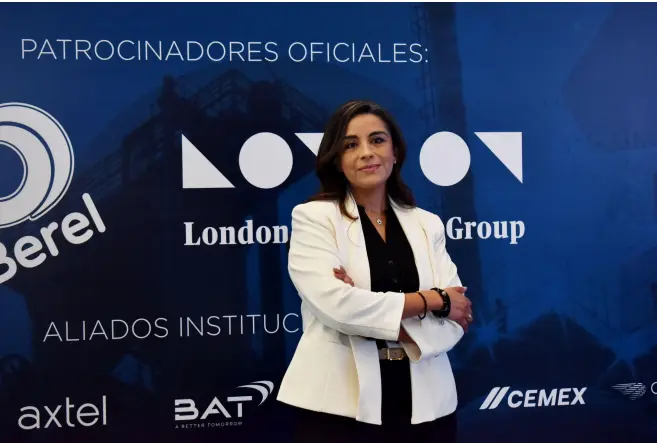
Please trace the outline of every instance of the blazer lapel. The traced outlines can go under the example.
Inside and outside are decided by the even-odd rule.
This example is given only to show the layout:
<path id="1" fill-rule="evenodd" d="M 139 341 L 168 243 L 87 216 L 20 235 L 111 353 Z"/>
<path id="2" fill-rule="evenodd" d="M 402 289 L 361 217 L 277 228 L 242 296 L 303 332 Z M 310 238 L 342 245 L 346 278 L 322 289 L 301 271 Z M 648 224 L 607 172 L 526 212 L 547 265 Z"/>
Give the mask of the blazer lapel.
<path id="1" fill-rule="evenodd" d="M 433 269 L 431 265 L 433 261 L 431 257 L 432 252 L 429 237 L 424 228 L 415 210 L 400 207 L 391 200 L 390 203 L 410 244 L 413 251 L 415 262 L 418 272 L 420 287 L 422 291 L 436 286 Z"/>
<path id="2" fill-rule="evenodd" d="M 359 385 L 357 420 L 381 424 L 381 409 L 382 397 L 380 368 L 378 362 L 378 353 L 376 342 L 359 336 L 348 336 L 354 357 Z M 346 202 L 346 208 L 348 213 L 357 219 L 353 221 L 341 217 L 342 222 L 346 224 L 347 259 L 346 261 L 347 271 L 357 287 L 370 290 L 371 288 L 370 269 L 365 241 L 357 206 L 353 197 L 349 195 Z"/>
<path id="3" fill-rule="evenodd" d="M 347 252 L 348 273 L 356 285 L 358 287 L 369 290 L 371 289 L 370 269 L 367 250 L 358 209 L 354 200 L 348 197 L 346 203 L 346 208 L 349 214 L 357 218 L 354 221 L 342 218 L 342 221 L 346 224 Z"/>

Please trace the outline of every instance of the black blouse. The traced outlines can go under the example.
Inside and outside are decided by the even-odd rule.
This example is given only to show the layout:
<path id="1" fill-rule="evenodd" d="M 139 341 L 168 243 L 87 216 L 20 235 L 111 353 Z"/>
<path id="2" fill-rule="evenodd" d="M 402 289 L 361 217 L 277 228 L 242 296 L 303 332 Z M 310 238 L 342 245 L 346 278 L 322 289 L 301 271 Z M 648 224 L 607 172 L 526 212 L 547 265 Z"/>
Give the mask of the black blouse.
<path id="1" fill-rule="evenodd" d="M 400 292 L 404 293 L 415 292 L 419 290 L 419 278 L 412 249 L 395 213 L 391 208 L 386 211 L 386 241 L 384 241 L 367 215 L 364 208 L 359 205 L 358 208 L 366 246 L 370 270 L 371 290 L 375 292 Z M 385 341 L 377 340 L 379 347 L 385 346 Z"/>

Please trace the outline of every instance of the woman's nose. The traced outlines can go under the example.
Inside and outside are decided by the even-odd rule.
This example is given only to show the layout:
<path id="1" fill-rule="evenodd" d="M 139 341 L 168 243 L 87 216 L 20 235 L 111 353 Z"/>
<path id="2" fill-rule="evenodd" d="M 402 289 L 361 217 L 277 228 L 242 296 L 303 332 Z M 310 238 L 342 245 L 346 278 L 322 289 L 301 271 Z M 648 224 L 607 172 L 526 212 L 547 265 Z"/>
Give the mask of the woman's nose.
<path id="1" fill-rule="evenodd" d="M 370 146 L 369 143 L 365 143 L 361 145 L 361 150 L 360 154 L 362 158 L 368 158 L 372 156 L 373 155 L 373 151 Z"/>

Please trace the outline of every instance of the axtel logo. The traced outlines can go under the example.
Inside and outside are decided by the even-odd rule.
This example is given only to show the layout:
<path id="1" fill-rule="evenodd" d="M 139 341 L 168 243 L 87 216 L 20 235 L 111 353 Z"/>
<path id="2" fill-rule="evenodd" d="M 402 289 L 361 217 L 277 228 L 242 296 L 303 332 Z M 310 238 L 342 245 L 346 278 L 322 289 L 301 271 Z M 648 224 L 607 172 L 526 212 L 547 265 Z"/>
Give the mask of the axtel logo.
<path id="1" fill-rule="evenodd" d="M 18 156 L 22 164 L 23 172 L 21 182 L 13 192 L 6 196 L 0 196 L 0 229 L 14 226 L 27 221 L 36 221 L 52 209 L 63 197 L 70 186 L 74 169 L 74 158 L 70 139 L 58 121 L 44 110 L 27 104 L 17 103 L 0 104 L 0 148 L 8 148 Z M 13 254 L 9 254 L 6 246 L 0 242 L 0 284 L 5 283 L 16 275 L 19 267 L 32 268 L 39 266 L 50 256 L 59 256 L 58 242 L 64 240 L 71 244 L 79 245 L 88 241 L 96 231 L 102 233 L 106 228 L 90 195 L 85 193 L 82 198 L 87 213 L 75 212 L 66 215 L 60 223 L 53 222 L 39 230 L 40 236 L 26 236 L 18 239 L 13 248 Z"/>
<path id="2" fill-rule="evenodd" d="M 107 397 L 103 395 L 100 401 L 100 407 L 92 403 L 87 403 L 77 406 L 71 402 L 69 397 L 66 397 L 64 404 L 47 406 L 43 406 L 43 414 L 39 407 L 35 406 L 26 406 L 20 409 L 22 413 L 18 420 L 19 427 L 25 430 L 29 430 L 66 427 L 73 428 L 77 426 L 90 427 L 96 425 L 99 421 L 102 426 L 107 426 Z"/>
<path id="3" fill-rule="evenodd" d="M 239 156 L 239 167 L 245 179 L 254 186 L 263 189 L 269 189 L 281 185 L 289 176 L 292 170 L 293 158 L 291 148 L 283 138 L 276 134 L 264 132 L 251 136 L 242 146 Z M 453 186 L 464 178 L 470 168 L 471 160 L 470 150 L 463 138 L 451 132 L 443 131 L 432 135 L 426 140 L 421 148 L 419 158 L 421 169 L 428 180 L 439 186 Z M 203 154 L 188 138 L 181 134 L 182 152 L 182 189 L 236 188 Z M 522 149 L 522 132 L 474 132 L 483 143 L 522 184 L 523 178 Z M 313 154 L 317 156 L 323 133 L 297 133 L 296 135 Z"/>
<path id="4" fill-rule="evenodd" d="M 246 385 L 239 386 L 238 388 L 246 390 L 245 395 L 229 396 L 222 400 L 216 397 L 213 398 L 208 405 L 199 409 L 195 401 L 188 398 L 175 400 L 175 421 L 204 421 L 217 418 L 220 420 L 229 419 L 241 419 L 244 413 L 243 404 L 254 401 L 254 397 L 251 393 L 257 393 L 259 398 L 258 406 L 262 405 L 272 393 L 274 389 L 274 383 L 270 381 L 257 381 Z"/>
<path id="5" fill-rule="evenodd" d="M 510 391 L 510 387 L 495 387 L 491 390 L 479 409 L 482 410 L 489 410 L 496 409 L 506 397 L 506 404 L 511 408 L 526 408 L 556 406 L 565 406 L 584 405 L 585 403 L 583 395 L 587 388 L 569 388 L 553 389 L 549 392 L 544 389 L 538 390 L 532 389 L 523 391 L 519 390 Z"/>

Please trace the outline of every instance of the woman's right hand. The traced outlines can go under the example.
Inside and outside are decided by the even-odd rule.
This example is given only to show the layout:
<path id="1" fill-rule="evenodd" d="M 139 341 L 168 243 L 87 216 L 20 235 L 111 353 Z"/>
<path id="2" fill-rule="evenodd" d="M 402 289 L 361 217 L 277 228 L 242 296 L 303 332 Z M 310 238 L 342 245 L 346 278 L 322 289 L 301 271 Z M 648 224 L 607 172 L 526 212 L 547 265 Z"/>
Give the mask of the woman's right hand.
<path id="1" fill-rule="evenodd" d="M 458 286 L 456 287 L 451 287 L 443 289 L 449 294 L 451 307 L 449 316 L 447 318 L 459 323 L 463 328 L 466 333 L 469 325 L 473 320 L 472 311 L 472 302 L 464 295 L 468 288 L 464 287 Z"/>

